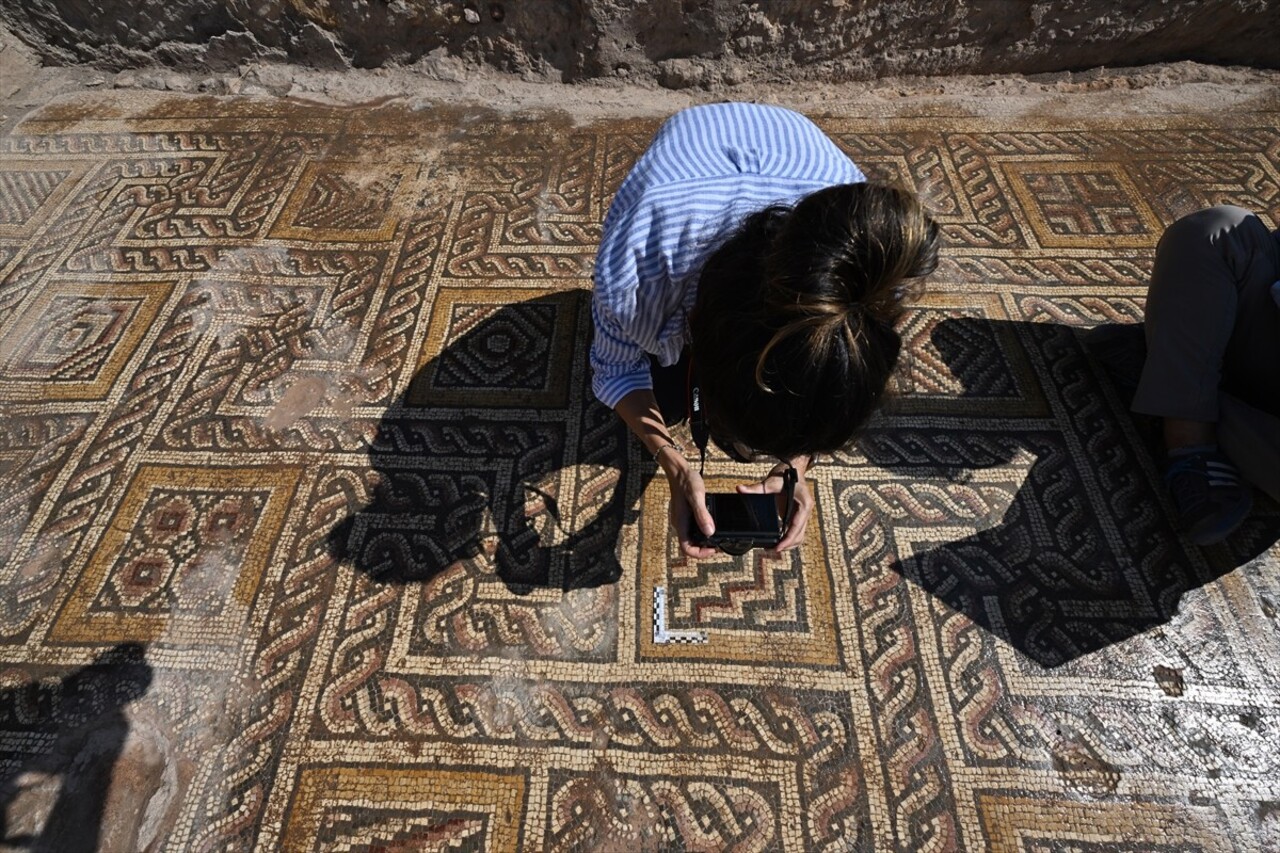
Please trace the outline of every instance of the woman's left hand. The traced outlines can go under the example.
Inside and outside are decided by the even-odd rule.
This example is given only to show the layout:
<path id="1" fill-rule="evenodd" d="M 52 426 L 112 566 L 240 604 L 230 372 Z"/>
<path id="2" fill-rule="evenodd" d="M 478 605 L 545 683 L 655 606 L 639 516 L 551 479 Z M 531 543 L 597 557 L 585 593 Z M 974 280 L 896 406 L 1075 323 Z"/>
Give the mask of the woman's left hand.
<path id="1" fill-rule="evenodd" d="M 807 523 L 815 505 L 814 499 L 807 485 L 805 476 L 807 457 L 792 463 L 797 470 L 797 481 L 794 487 L 792 498 L 792 515 L 786 533 L 771 553 L 780 553 L 791 549 L 800 544 L 803 540 Z M 741 494 L 772 494 L 779 495 L 779 513 L 785 517 L 787 507 L 781 505 L 784 488 L 784 473 L 790 465 L 786 463 L 779 463 L 758 483 L 737 486 L 737 492 Z"/>

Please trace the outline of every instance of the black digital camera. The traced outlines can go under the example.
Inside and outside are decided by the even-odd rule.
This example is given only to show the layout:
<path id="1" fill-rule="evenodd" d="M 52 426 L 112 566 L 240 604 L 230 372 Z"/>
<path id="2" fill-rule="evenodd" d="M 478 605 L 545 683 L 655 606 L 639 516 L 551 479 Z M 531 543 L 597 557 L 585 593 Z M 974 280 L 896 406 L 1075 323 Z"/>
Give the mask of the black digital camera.
<path id="1" fill-rule="evenodd" d="M 777 496 L 773 494 L 712 493 L 705 496 L 706 506 L 715 524 L 715 533 L 708 538 L 692 521 L 690 540 L 694 545 L 717 548 L 728 555 L 743 555 L 753 548 L 773 548 L 785 537 L 793 507 L 792 501 L 797 475 L 795 468 L 789 468 L 784 474 L 785 515 L 780 516 L 777 509 Z"/>

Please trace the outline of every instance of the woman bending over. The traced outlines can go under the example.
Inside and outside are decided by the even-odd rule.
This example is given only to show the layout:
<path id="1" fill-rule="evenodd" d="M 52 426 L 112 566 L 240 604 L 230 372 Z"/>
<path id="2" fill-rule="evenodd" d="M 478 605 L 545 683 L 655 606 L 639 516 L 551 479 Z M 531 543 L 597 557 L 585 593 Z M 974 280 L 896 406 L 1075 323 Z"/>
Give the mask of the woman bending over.
<path id="1" fill-rule="evenodd" d="M 781 493 L 787 468 L 798 471 L 790 525 L 777 551 L 799 545 L 814 503 L 803 477 L 814 455 L 846 446 L 879 403 L 898 356 L 901 342 L 894 328 L 905 298 L 919 290 L 914 281 L 935 269 L 940 243 L 938 227 L 910 192 L 870 183 L 832 141 L 804 117 L 781 108 L 747 104 L 720 104 L 686 109 L 668 120 L 623 183 L 608 212 L 594 274 L 592 367 L 594 394 L 619 414 L 665 471 L 671 485 L 670 520 L 686 556 L 707 557 L 714 552 L 691 541 L 694 525 L 709 537 L 714 531 L 701 476 L 667 430 L 691 413 L 695 398 L 713 442 L 737 461 L 777 460 L 760 482 L 739 487 L 740 492 Z"/>

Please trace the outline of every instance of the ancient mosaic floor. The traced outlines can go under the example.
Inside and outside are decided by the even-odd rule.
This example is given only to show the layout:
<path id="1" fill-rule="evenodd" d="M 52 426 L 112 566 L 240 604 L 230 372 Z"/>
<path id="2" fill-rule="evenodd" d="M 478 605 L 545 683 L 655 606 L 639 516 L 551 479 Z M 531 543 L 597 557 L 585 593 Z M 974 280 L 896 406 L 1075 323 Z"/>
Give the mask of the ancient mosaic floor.
<path id="1" fill-rule="evenodd" d="M 46 108 L 0 140 L 0 802 L 10 848 L 140 850 L 1256 851 L 1280 847 L 1280 509 L 1266 500 L 1228 544 L 1200 551 L 1176 537 L 1145 434 L 1079 336 L 1087 326 L 1138 319 L 1155 240 L 1165 223 L 1204 204 L 1230 200 L 1280 220 L 1280 113 L 1126 119 L 1055 125 L 1051 119 L 819 120 L 869 173 L 915 187 L 944 222 L 949 247 L 926 301 L 903 324 L 908 346 L 894 401 L 859 445 L 812 472 L 818 508 L 806 545 L 787 559 L 678 560 L 663 518 L 666 482 L 585 389 L 591 259 L 607 201 L 657 124 L 631 120 L 577 127 L 563 117 L 503 118 L 477 111 L 336 110 L 277 102 L 170 100 L 131 112 L 106 96 Z M 712 483 L 743 482 L 759 472 L 714 456 Z"/>

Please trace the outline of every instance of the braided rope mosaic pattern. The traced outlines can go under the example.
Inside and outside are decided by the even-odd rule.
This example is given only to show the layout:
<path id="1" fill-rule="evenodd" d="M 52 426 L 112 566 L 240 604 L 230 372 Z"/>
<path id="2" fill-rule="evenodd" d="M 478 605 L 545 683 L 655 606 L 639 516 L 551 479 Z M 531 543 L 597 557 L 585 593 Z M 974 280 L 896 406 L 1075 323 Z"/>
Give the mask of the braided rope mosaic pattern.
<path id="1" fill-rule="evenodd" d="M 666 526 L 666 481 L 587 390 L 590 270 L 607 202 L 657 126 L 655 121 L 572 122 L 461 111 L 336 110 L 245 101 L 159 101 L 144 114 L 99 99 L 46 108 L 0 141 L 0 798 L 9 835 L 48 832 L 24 784 L 74 774 L 77 731 L 117 733 L 102 839 L 129 849 L 222 850 L 1264 850 L 1280 837 L 1280 510 L 1266 500 L 1225 545 L 1199 550 L 1177 537 L 1146 434 L 1081 338 L 1090 326 L 1139 321 L 1155 241 L 1168 222 L 1208 203 L 1233 202 L 1280 221 L 1280 114 L 1089 121 L 818 118 L 870 176 L 916 190 L 941 221 L 948 246 L 928 293 L 903 321 L 904 354 L 891 401 L 858 444 L 811 471 L 817 506 L 804 546 L 787 554 L 683 560 Z M 764 473 L 713 454 L 707 485 L 726 489 Z"/>

